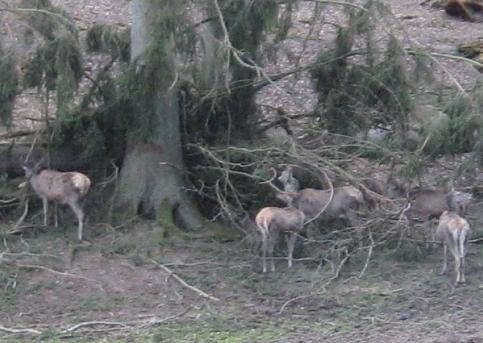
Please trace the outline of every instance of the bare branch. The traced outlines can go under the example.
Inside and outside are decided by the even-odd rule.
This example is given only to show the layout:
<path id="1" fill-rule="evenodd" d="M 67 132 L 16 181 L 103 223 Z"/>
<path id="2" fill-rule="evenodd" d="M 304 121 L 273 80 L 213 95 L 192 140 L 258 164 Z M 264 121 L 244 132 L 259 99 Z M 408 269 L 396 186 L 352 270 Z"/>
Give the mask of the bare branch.
<path id="1" fill-rule="evenodd" d="M 14 328 L 9 328 L 2 326 L 0 326 L 0 331 L 4 331 L 4 332 L 17 334 L 21 333 L 40 334 L 41 334 L 41 331 L 35 329 L 27 328 L 22 328 L 18 329 Z"/>
<path id="2" fill-rule="evenodd" d="M 201 296 L 210 300 L 216 301 L 220 301 L 221 300 L 208 294 L 202 291 L 195 287 L 190 285 L 187 283 L 166 266 L 152 259 L 150 261 L 165 271 L 168 275 L 173 277 L 174 278 L 183 286 L 193 291 Z"/>

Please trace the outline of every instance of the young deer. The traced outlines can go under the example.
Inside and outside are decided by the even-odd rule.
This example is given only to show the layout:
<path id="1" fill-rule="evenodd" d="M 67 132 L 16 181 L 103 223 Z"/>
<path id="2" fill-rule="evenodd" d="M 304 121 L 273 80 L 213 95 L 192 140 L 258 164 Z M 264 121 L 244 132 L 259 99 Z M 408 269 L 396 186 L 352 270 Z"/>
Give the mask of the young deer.
<path id="1" fill-rule="evenodd" d="M 303 229 L 305 217 L 303 212 L 294 207 L 287 207 L 283 208 L 275 207 L 265 207 L 260 210 L 256 216 L 255 220 L 256 224 L 262 235 L 262 243 L 263 273 L 267 273 L 266 262 L 266 255 L 268 254 L 271 260 L 271 271 L 275 272 L 275 267 L 273 259 L 273 251 L 279 235 L 281 232 L 288 235 L 287 241 L 288 249 L 288 267 L 292 267 L 292 262 L 293 252 L 296 240 L 297 234 Z"/>
<path id="2" fill-rule="evenodd" d="M 78 239 L 82 242 L 82 237 L 84 213 L 78 201 L 89 191 L 91 183 L 90 179 L 84 174 L 77 172 L 62 172 L 46 169 L 39 171 L 38 164 L 32 168 L 24 166 L 25 174 L 28 181 L 37 195 L 42 199 L 43 205 L 44 226 L 47 226 L 48 218 L 48 202 L 53 201 L 55 205 L 54 211 L 55 219 L 55 226 L 58 227 L 57 208 L 57 204 L 67 204 L 76 215 L 78 222 Z"/>
<path id="3" fill-rule="evenodd" d="M 463 218 L 454 212 L 444 211 L 440 217 L 438 226 L 436 232 L 436 237 L 442 242 L 444 247 L 443 254 L 443 267 L 441 273 L 444 274 L 447 269 L 447 250 L 449 249 L 454 258 L 455 262 L 456 279 L 455 283 L 465 283 L 465 256 L 467 252 L 467 247 L 469 239 L 471 235 L 471 230 L 468 222 Z"/>

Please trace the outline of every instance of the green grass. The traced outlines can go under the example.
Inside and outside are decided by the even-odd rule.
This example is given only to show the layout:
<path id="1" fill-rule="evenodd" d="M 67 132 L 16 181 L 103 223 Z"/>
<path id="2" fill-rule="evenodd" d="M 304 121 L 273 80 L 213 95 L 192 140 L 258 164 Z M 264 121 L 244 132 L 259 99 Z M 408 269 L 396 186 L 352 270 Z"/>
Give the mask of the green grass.
<path id="1" fill-rule="evenodd" d="M 220 318 L 214 319 L 210 319 L 203 323 L 196 323 L 193 325 L 171 325 L 158 330 L 152 336 L 152 342 L 164 342 L 189 343 L 193 342 L 206 343 L 212 342 L 221 343 L 263 342 L 267 342 L 272 341 L 282 336 L 285 330 L 267 325 L 261 326 L 256 326 L 241 322 L 234 319 Z"/>

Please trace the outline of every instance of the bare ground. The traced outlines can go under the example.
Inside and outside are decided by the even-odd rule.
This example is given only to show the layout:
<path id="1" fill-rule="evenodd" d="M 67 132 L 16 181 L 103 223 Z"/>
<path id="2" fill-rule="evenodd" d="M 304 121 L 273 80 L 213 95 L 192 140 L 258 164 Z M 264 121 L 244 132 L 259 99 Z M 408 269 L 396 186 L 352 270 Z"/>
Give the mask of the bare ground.
<path id="1" fill-rule="evenodd" d="M 470 342 L 483 342 L 483 252 L 480 245 L 471 244 L 468 260 L 467 284 L 453 288 L 453 274 L 439 276 L 440 249 L 418 257 L 415 251 L 403 250 L 393 253 L 388 250 L 375 252 L 365 274 L 359 279 L 365 256 L 352 260 L 336 281 L 328 282 L 334 273 L 330 264 L 319 265 L 315 262 L 297 261 L 293 269 L 288 271 L 284 260 L 277 263 L 277 272 L 264 275 L 260 271 L 260 262 L 250 243 L 218 242 L 215 237 L 190 241 L 174 238 L 160 245 L 155 243 L 156 227 L 150 223 L 138 222 L 124 232 L 105 230 L 102 226 L 92 227 L 87 237 L 93 244 L 78 246 L 70 242 L 76 232 L 73 226 L 67 230 L 53 229 L 22 240 L 16 238 L 6 241 L 10 254 L 4 252 L 0 272 L 0 326 L 11 329 L 33 328 L 39 333 L 24 335 L 0 332 L 1 342 L 27 342 L 41 338 L 52 342 L 61 338 L 75 341 L 168 342 Z M 180 283 L 158 265 L 164 264 L 188 284 L 219 300 L 210 300 Z M 50 268 L 39 269 L 35 265 Z"/>
<path id="2" fill-rule="evenodd" d="M 439 276 L 440 251 L 433 251 L 418 258 L 414 251 L 409 250 L 391 254 L 387 251 L 378 251 L 373 257 L 365 274 L 359 278 L 364 256 L 344 268 L 339 278 L 327 284 L 333 273 L 330 266 L 299 260 L 290 272 L 283 261 L 279 261 L 277 273 L 265 275 L 260 273 L 260 264 L 253 246 L 245 242 L 221 242 L 215 238 L 189 241 L 174 238 L 162 244 L 156 244 L 156 225 L 140 221 L 119 231 L 102 225 L 92 225 L 85 231 L 92 245 L 79 247 L 71 242 L 76 232 L 72 226 L 65 231 L 53 229 L 23 238 L 9 238 L 3 241 L 0 262 L 0 341 L 7 342 L 57 341 L 63 339 L 85 342 L 406 342 L 474 343 L 483 342 L 483 250 L 480 244 L 471 244 L 467 273 L 468 283 L 455 289 L 452 285 L 453 275 Z M 455 44 L 482 36 L 482 23 L 467 23 L 449 18 L 440 10 L 419 4 L 418 0 L 388 1 L 396 17 L 401 20 L 400 35 L 409 46 L 418 45 L 439 53 L 455 53 Z M 112 0 L 92 1 L 70 1 L 59 1 L 84 21 L 93 22 L 103 19 L 115 23 L 126 21 L 127 0 L 119 7 L 112 6 Z M 287 101 L 283 94 L 270 93 L 260 102 L 282 104 L 294 107 L 294 113 L 307 104 L 312 105 L 308 81 L 301 78 L 297 84 L 294 100 Z M 442 62 L 463 86 L 470 86 L 478 76 L 474 68 L 448 60 Z M 216 301 L 206 299 L 169 276 L 157 263 L 163 263 L 190 285 L 220 299 Z M 481 227 L 481 201 L 470 210 L 470 222 L 476 229 Z M 319 47 L 319 43 L 310 41 L 304 58 L 309 62 Z M 31 328 L 39 333 L 15 334 L 5 329 Z M 309 6 L 305 13 L 303 7 L 299 18 L 302 24 L 311 14 Z M 301 40 L 295 38 L 291 47 L 300 52 Z M 327 32 L 319 31 L 316 36 L 324 36 Z"/>

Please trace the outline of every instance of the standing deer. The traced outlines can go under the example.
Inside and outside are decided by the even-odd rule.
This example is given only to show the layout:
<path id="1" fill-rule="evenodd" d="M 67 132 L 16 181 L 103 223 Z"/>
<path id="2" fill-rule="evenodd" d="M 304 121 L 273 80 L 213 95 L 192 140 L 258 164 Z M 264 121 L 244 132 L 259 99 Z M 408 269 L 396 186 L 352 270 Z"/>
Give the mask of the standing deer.
<path id="1" fill-rule="evenodd" d="M 262 245 L 263 273 L 267 272 L 266 263 L 266 255 L 269 255 L 271 262 L 271 271 L 275 272 L 275 267 L 273 259 L 273 250 L 279 235 L 281 232 L 288 235 L 287 241 L 288 249 L 288 268 L 292 267 L 293 252 L 296 240 L 297 234 L 303 229 L 305 217 L 303 212 L 294 207 L 287 207 L 283 208 L 275 207 L 265 207 L 260 210 L 256 216 L 255 220 L 256 224 L 262 235 Z"/>
<path id="2" fill-rule="evenodd" d="M 325 218 L 334 219 L 343 219 L 350 225 L 354 225 L 357 220 L 356 209 L 365 202 L 362 192 L 358 189 L 352 186 L 333 187 L 328 178 L 331 188 L 330 190 L 323 190 L 307 188 L 297 191 L 289 191 L 290 183 L 289 185 L 290 178 L 286 179 L 282 178 L 284 171 L 279 179 L 284 184 L 284 190 L 280 189 L 272 183 L 276 175 L 276 171 L 272 169 L 274 175 L 271 180 L 266 182 L 277 191 L 276 197 L 284 202 L 301 210 L 309 221 L 315 220 L 323 213 Z"/>
<path id="3" fill-rule="evenodd" d="M 408 204 L 402 212 L 412 223 L 417 217 L 422 217 L 424 221 L 424 227 L 426 234 L 426 246 L 430 246 L 428 240 L 435 241 L 435 230 L 433 229 L 432 220 L 438 218 L 446 211 L 453 211 L 460 214 L 461 205 L 460 204 L 461 200 L 456 197 L 453 189 L 447 192 L 447 191 L 436 189 L 419 189 L 414 191 L 408 192 L 407 199 Z"/>
<path id="4" fill-rule="evenodd" d="M 471 235 L 471 230 L 468 222 L 463 218 L 454 212 L 444 211 L 440 217 L 438 226 L 436 232 L 436 236 L 443 244 L 443 267 L 441 272 L 442 274 L 446 273 L 447 267 L 447 253 L 448 247 L 455 260 L 456 283 L 465 283 L 465 258 L 467 251 L 468 242 Z"/>
<path id="5" fill-rule="evenodd" d="M 24 166 L 25 174 L 28 181 L 37 195 L 42 199 L 43 205 L 44 226 L 47 226 L 48 218 L 48 202 L 53 201 L 55 205 L 54 211 L 55 219 L 55 226 L 58 227 L 57 208 L 57 204 L 67 204 L 76 215 L 78 222 L 78 239 L 82 241 L 84 213 L 78 201 L 87 194 L 91 184 L 90 179 L 84 174 L 77 172 L 61 172 L 47 169 L 39 170 L 39 162 L 34 168 Z"/>

